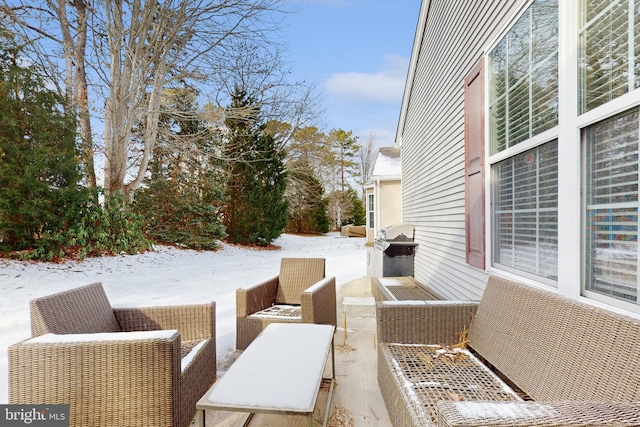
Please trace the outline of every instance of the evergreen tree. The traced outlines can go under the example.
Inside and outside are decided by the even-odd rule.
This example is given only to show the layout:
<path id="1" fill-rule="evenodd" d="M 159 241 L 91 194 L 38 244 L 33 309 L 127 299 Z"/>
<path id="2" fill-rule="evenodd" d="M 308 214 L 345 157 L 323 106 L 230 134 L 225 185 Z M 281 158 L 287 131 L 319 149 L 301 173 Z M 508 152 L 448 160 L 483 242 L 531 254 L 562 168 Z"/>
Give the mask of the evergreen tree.
<path id="1" fill-rule="evenodd" d="M 149 237 L 158 242 L 176 244 L 195 249 L 217 249 L 218 241 L 226 236 L 219 211 L 224 201 L 224 181 L 219 165 L 212 160 L 218 147 L 214 135 L 209 131 L 197 113 L 196 92 L 188 88 L 165 91 L 166 109 L 182 114 L 161 114 L 159 126 L 161 130 L 150 166 L 150 178 L 146 183 L 145 187 L 138 190 L 135 195 L 134 210 L 145 217 L 144 231 Z"/>
<path id="2" fill-rule="evenodd" d="M 63 100 L 54 92 L 46 88 L 45 82 L 35 66 L 22 66 L 21 51 L 8 35 L 0 35 L 0 101 L 3 105 L 0 109 L 0 249 L 5 252 L 33 248 L 39 239 L 65 228 L 78 212 L 79 200 L 87 196 L 78 187 L 80 175 L 76 145 L 75 118 L 62 112 Z"/>
<path id="3" fill-rule="evenodd" d="M 366 225 L 366 211 L 363 203 L 361 198 L 358 193 L 353 187 L 349 187 L 348 193 L 350 197 L 351 201 L 351 216 L 350 220 L 353 225 Z"/>
<path id="4" fill-rule="evenodd" d="M 236 87 L 225 123 L 228 129 L 228 139 L 226 143 L 224 156 L 228 161 L 227 202 L 223 209 L 225 225 L 229 240 L 236 243 L 248 244 L 267 245 L 281 235 L 287 224 L 287 200 L 283 197 L 286 187 L 286 174 L 284 164 L 284 153 L 278 149 L 275 139 L 265 131 L 265 125 L 260 123 L 259 109 L 252 98 L 242 89 Z"/>
<path id="5" fill-rule="evenodd" d="M 291 232 L 302 233 L 325 233 L 329 231 L 330 220 L 327 215 L 327 200 L 323 197 L 324 189 L 321 182 L 299 165 L 294 170 L 288 173 L 289 179 L 287 191 L 287 198 L 289 202 L 289 220 L 287 230 Z"/>
<path id="6" fill-rule="evenodd" d="M 353 159 L 360 148 L 357 137 L 352 136 L 352 131 L 345 131 L 341 129 L 333 129 L 328 135 L 328 139 L 332 153 L 334 182 L 330 185 L 328 210 L 335 228 L 339 230 L 342 225 L 351 223 L 353 206 L 349 191 L 350 187 L 349 178 L 357 178 L 358 173 L 357 164 Z"/>

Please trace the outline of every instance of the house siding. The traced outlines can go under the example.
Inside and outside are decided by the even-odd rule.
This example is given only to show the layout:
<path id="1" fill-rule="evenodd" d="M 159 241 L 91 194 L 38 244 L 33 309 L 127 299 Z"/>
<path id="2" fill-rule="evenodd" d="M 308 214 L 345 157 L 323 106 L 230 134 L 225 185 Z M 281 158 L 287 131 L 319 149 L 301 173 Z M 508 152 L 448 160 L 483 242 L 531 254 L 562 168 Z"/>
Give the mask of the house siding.
<path id="1" fill-rule="evenodd" d="M 429 8 L 423 34 L 417 34 L 416 41 L 421 43 L 419 50 L 414 50 L 416 69 L 408 82 L 410 98 L 405 100 L 407 104 L 399 138 L 402 144 L 402 176 L 403 222 L 415 225 L 415 239 L 419 245 L 415 258 L 415 278 L 447 298 L 456 299 L 479 299 L 487 280 L 485 271 L 466 264 L 465 244 L 464 79 L 485 52 L 527 2 L 523 0 L 513 1 L 474 1 L 451 2 L 444 0 L 423 1 L 422 8 Z"/>
<path id="2" fill-rule="evenodd" d="M 400 180 L 396 180 L 392 181 L 380 181 L 380 223 L 378 229 L 384 228 L 393 225 L 397 225 L 402 223 L 401 210 L 401 185 Z"/>

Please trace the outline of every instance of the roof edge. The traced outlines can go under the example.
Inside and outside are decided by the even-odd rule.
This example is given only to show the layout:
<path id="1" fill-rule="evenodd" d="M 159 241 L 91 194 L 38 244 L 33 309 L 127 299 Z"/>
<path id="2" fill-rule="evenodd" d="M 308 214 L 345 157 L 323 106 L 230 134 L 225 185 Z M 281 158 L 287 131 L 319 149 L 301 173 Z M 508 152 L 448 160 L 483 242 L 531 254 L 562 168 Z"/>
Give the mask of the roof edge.
<path id="1" fill-rule="evenodd" d="M 413 87 L 418 59 L 424 39 L 424 33 L 432 0 L 422 0 L 421 6 L 415 33 L 411 57 L 405 85 L 402 103 L 395 139 L 395 144 L 398 148 L 402 146 L 402 139 L 406 117 L 406 113 L 409 104 L 411 91 Z"/>

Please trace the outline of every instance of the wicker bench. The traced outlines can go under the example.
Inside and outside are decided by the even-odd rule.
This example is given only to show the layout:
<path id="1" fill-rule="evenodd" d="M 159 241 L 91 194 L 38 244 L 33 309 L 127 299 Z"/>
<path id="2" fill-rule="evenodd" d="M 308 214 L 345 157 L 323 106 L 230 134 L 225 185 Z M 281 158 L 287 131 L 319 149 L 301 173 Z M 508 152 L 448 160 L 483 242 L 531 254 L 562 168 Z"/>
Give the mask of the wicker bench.
<path id="1" fill-rule="evenodd" d="M 412 277 L 408 276 L 401 276 L 399 277 L 383 277 L 381 278 L 371 277 L 371 285 L 372 293 L 377 301 L 392 301 L 433 300 L 443 299 L 433 291 L 421 284 Z"/>
<path id="2" fill-rule="evenodd" d="M 378 365 L 378 380 L 393 425 L 397 427 L 434 425 L 445 426 L 474 426 L 481 425 L 510 426 L 593 426 L 597 425 L 638 426 L 640 422 L 640 321 L 545 291 L 491 276 L 480 302 L 424 301 L 386 301 L 377 303 Z M 442 360 L 438 354 L 451 353 L 453 359 L 457 351 L 450 348 L 459 342 L 465 330 L 469 352 L 462 352 L 460 361 Z M 438 350 L 428 344 L 445 346 Z M 515 388 L 516 395 L 506 383 Z"/>

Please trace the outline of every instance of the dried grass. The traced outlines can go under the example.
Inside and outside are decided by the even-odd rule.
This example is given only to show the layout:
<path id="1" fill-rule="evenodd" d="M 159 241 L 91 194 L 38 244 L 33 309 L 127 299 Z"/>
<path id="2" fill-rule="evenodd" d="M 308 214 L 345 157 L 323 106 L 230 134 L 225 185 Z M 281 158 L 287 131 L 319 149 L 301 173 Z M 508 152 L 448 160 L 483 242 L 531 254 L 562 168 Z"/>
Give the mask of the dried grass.
<path id="1" fill-rule="evenodd" d="M 347 354 L 357 350 L 356 348 L 348 344 L 343 344 L 345 345 L 336 345 L 335 347 L 338 351 L 338 352 Z"/>
<path id="2" fill-rule="evenodd" d="M 469 329 L 465 327 L 459 334 L 458 337 L 458 342 L 455 344 L 450 347 L 452 348 L 467 349 L 468 344 L 469 342 L 468 335 Z"/>
<path id="3" fill-rule="evenodd" d="M 349 410 L 338 404 L 333 415 L 329 418 L 328 423 L 328 427 L 354 427 L 354 419 L 351 412 Z"/>
<path id="4" fill-rule="evenodd" d="M 458 335 L 458 342 L 452 346 L 450 347 L 453 348 L 468 349 L 469 340 L 468 337 L 469 330 L 474 322 L 475 320 L 475 314 L 471 312 L 471 317 L 472 319 L 470 323 L 469 328 L 465 327 L 464 328 Z"/>

